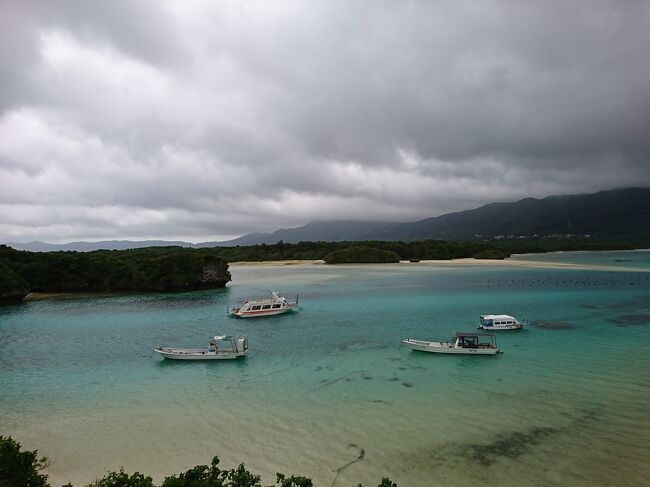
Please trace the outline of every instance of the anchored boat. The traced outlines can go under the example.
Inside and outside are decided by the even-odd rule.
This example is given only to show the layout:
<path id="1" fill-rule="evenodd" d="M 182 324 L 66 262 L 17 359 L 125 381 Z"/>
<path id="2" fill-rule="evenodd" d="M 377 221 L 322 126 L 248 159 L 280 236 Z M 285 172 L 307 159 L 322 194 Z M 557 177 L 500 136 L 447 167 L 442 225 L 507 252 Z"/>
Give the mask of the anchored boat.
<path id="1" fill-rule="evenodd" d="M 279 296 L 277 292 L 273 291 L 271 297 L 251 298 L 247 299 L 238 307 L 233 307 L 229 308 L 228 313 L 233 316 L 244 318 L 257 317 L 281 314 L 290 311 L 298 306 L 298 295 L 295 302 L 288 302 L 286 298 Z"/>
<path id="2" fill-rule="evenodd" d="M 425 341 L 413 339 L 404 339 L 402 343 L 414 350 L 433 353 L 454 354 L 483 355 L 494 355 L 503 351 L 496 346 L 496 339 L 495 334 L 470 332 L 457 332 L 450 342 L 439 342 Z"/>
<path id="3" fill-rule="evenodd" d="M 508 315 L 480 315 L 480 322 L 477 328 L 488 331 L 509 330 L 522 330 L 528 323 L 526 320 L 520 321 L 513 317 Z"/>
<path id="4" fill-rule="evenodd" d="M 153 350 L 167 359 L 184 360 L 213 360 L 234 359 L 245 356 L 248 350 L 248 342 L 246 337 L 240 336 L 238 337 L 226 335 L 224 336 L 215 336 L 211 338 L 207 349 L 171 348 L 161 346 Z"/>

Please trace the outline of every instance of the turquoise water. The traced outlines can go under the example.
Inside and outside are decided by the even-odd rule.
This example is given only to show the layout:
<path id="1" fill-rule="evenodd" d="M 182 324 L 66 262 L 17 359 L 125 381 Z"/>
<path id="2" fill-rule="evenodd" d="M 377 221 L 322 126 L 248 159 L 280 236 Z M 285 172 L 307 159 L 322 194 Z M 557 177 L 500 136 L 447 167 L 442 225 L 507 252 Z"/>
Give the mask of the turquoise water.
<path id="1" fill-rule="evenodd" d="M 648 480 L 650 441 L 650 273 L 418 264 L 351 266 L 232 266 L 233 282 L 222 291 L 39 301 L 0 309 L 0 434 L 7 434 L 53 459 L 48 472 L 54 486 L 71 480 L 77 487 L 121 466 L 153 475 L 156 480 L 219 456 L 228 468 L 242 461 L 271 484 L 276 471 L 309 475 L 321 486 L 375 485 L 386 475 L 402 486 L 537 485 L 642 485 Z M 498 343 L 506 353 L 496 357 L 439 356 L 399 349 L 401 338 L 446 339 L 456 330 L 474 330 L 480 313 L 505 313 L 543 324 L 521 332 L 498 334 Z M 164 361 L 151 351 L 156 345 L 201 347 L 216 333 L 247 334 L 250 344 L 249 356 L 241 361 L 194 363 Z M 289 298 L 300 292 L 301 311 L 263 319 L 240 320 L 226 317 L 226 307 L 244 297 L 265 293 L 274 288 Z M 338 468 L 358 458 L 363 449 L 363 459 L 336 473 Z M 648 253 L 634 268 L 650 267 Z"/>
<path id="2" fill-rule="evenodd" d="M 512 260 L 521 260 L 543 262 L 549 262 L 570 263 L 586 265 L 590 265 L 609 266 L 636 269 L 650 270 L 650 250 L 630 250 L 628 251 L 605 251 L 595 252 L 591 251 L 577 252 L 554 252 L 542 254 L 530 254 L 516 255 L 512 256 Z"/>

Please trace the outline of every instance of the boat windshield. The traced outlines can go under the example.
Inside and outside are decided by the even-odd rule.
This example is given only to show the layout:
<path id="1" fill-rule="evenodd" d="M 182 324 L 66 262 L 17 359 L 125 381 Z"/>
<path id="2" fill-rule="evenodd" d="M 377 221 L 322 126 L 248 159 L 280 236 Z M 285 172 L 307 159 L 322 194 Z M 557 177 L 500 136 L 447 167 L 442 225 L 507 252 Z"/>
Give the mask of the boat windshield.
<path id="1" fill-rule="evenodd" d="M 457 335 L 458 345 L 463 348 L 478 348 L 495 347 L 495 342 L 494 335 L 490 334 L 479 334 L 459 333 Z"/>
<path id="2" fill-rule="evenodd" d="M 464 348 L 478 348 L 478 337 L 474 336 L 462 336 L 464 337 L 459 337 L 460 346 Z"/>

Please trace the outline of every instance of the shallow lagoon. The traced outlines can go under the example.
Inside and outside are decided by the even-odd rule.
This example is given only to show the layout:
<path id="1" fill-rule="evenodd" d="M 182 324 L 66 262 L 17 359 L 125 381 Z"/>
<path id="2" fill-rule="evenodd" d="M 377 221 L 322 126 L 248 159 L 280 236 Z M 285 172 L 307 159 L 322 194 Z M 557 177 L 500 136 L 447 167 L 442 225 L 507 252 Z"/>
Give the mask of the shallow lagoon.
<path id="1" fill-rule="evenodd" d="M 233 281 L 225 291 L 40 301 L 0 309 L 0 433 L 9 434 L 29 448 L 37 448 L 54 461 L 48 472 L 54 486 L 71 480 L 77 487 L 121 466 L 153 475 L 157 480 L 218 456 L 228 468 L 242 461 L 271 484 L 276 471 L 305 474 L 322 486 L 376 485 L 385 474 L 403 486 L 448 485 L 640 485 L 649 477 L 650 419 L 646 409 L 650 399 L 650 273 L 637 271 L 649 263 L 634 261 L 636 272 L 417 264 L 346 266 L 232 266 Z M 561 327 L 532 327 L 525 331 L 497 335 L 504 354 L 497 357 L 453 357 L 419 353 L 399 348 L 401 338 L 447 338 L 456 330 L 473 330 L 481 313 L 507 313 L 536 322 L 569 324 Z M 151 352 L 154 345 L 201 346 L 215 333 L 247 334 L 251 351 L 244 361 L 220 363 L 181 363 L 164 361 Z M 228 319 L 225 307 L 247 295 L 265 293 L 273 287 L 289 298 L 300 292 L 301 312 L 257 320 Z M 363 449 L 363 459 L 336 473 L 336 469 L 359 457 Z M 592 253 L 590 263 L 602 257 L 611 260 L 613 255 Z"/>

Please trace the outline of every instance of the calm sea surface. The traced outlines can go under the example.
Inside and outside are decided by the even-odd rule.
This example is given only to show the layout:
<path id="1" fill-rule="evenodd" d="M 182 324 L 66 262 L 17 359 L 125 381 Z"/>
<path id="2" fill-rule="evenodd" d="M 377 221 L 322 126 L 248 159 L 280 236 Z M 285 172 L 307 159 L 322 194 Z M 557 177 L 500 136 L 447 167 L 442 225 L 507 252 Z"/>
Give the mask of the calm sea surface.
<path id="1" fill-rule="evenodd" d="M 648 485 L 650 463 L 650 252 L 548 254 L 542 259 L 630 267 L 624 271 L 585 270 L 418 264 L 327 266 L 323 265 L 232 266 L 233 283 L 221 291 L 40 301 L 0 308 L 0 434 L 8 435 L 53 460 L 48 472 L 54 487 L 68 481 L 79 487 L 121 466 L 153 475 L 156 480 L 219 456 L 228 468 L 243 462 L 271 485 L 277 471 L 311 476 L 318 486 L 376 485 L 382 476 L 389 476 L 402 487 L 491 485 L 508 486 L 536 485 L 543 486 Z M 506 353 L 496 357 L 440 356 L 400 349 L 401 338 L 446 339 L 456 330 L 474 330 L 480 313 L 504 313 L 531 320 L 529 330 L 498 334 L 498 343 Z M 251 346 L 248 358 L 239 361 L 196 363 L 164 361 L 151 351 L 156 345 L 205 347 L 211 334 L 247 334 Z M 227 318 L 226 307 L 247 296 L 265 293 L 274 288 L 289 298 L 300 292 L 301 311 L 276 317 L 246 320 Z"/>

